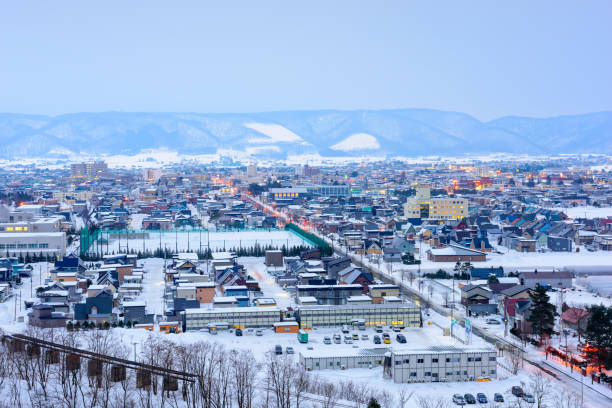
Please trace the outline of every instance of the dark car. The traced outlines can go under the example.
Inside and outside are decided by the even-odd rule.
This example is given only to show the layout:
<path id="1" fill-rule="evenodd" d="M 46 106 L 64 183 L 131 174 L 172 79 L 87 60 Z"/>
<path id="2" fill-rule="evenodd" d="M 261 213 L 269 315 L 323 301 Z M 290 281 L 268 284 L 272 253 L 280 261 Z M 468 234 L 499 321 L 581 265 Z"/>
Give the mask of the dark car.
<path id="1" fill-rule="evenodd" d="M 502 394 L 498 393 L 495 393 L 494 396 L 494 401 L 497 402 L 504 402 L 504 398 L 503 398 Z"/>
<path id="2" fill-rule="evenodd" d="M 468 393 L 464 395 L 464 398 L 467 404 L 476 404 L 476 399 L 472 394 Z"/>
<path id="3" fill-rule="evenodd" d="M 241 329 L 236 329 L 235 331 L 235 335 L 238 336 L 243 336 L 243 333 Z"/>
<path id="4" fill-rule="evenodd" d="M 483 393 L 477 393 L 477 397 L 478 403 L 484 404 L 488 403 L 488 401 L 486 395 Z"/>
<path id="5" fill-rule="evenodd" d="M 521 387 L 517 386 L 513 386 L 511 390 L 512 394 L 515 396 L 520 398 L 521 397 L 525 394 L 524 393 Z"/>
<path id="6" fill-rule="evenodd" d="M 381 344 L 381 340 L 380 336 L 376 335 L 374 335 L 373 338 L 374 343 L 377 344 Z"/>
<path id="7" fill-rule="evenodd" d="M 275 354 L 277 355 L 281 355 L 283 354 L 282 347 L 283 346 L 277 345 L 275 347 Z"/>
<path id="8" fill-rule="evenodd" d="M 400 343 L 405 344 L 403 343 L 407 343 L 406 337 L 402 334 L 398 334 L 396 337 L 396 340 Z"/>

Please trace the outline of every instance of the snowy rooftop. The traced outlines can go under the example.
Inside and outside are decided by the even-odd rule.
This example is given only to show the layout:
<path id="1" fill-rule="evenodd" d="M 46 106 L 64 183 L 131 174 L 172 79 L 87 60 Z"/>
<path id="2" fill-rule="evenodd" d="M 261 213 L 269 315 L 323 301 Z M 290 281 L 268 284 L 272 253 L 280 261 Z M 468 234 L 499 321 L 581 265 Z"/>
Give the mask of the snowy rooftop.
<path id="1" fill-rule="evenodd" d="M 122 304 L 123 307 L 142 307 L 146 306 L 145 302 L 143 301 L 126 301 L 122 302 Z"/>

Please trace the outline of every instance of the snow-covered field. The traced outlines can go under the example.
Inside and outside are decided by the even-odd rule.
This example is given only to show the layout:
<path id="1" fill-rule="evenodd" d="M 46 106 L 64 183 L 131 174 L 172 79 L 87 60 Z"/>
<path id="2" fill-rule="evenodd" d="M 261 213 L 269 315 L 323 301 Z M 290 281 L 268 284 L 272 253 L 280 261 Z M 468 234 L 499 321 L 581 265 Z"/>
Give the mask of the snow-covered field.
<path id="1" fill-rule="evenodd" d="M 582 206 L 578 206 L 580 207 L 554 208 L 557 210 L 562 211 L 571 218 L 586 218 L 590 219 L 595 218 L 603 218 L 612 217 L 612 207 L 604 207 Z"/>
<path id="2" fill-rule="evenodd" d="M 290 231 L 280 230 L 265 230 L 221 232 L 202 232 L 185 230 L 176 232 L 154 231 L 145 231 L 144 235 L 130 236 L 124 233 L 120 235 L 111 235 L 108 239 L 108 244 L 104 243 L 101 248 L 103 253 L 115 253 L 124 252 L 132 249 L 136 251 L 145 249 L 152 251 L 159 248 L 166 248 L 172 251 L 177 249 L 181 252 L 188 251 L 207 250 L 210 238 L 210 249 L 214 251 L 219 250 L 226 250 L 251 247 L 255 245 L 264 246 L 283 247 L 281 246 L 291 247 L 309 244 L 301 238 Z M 91 246 L 90 251 L 98 251 L 96 244 Z M 108 238 L 104 231 L 101 236 L 104 241 Z"/>

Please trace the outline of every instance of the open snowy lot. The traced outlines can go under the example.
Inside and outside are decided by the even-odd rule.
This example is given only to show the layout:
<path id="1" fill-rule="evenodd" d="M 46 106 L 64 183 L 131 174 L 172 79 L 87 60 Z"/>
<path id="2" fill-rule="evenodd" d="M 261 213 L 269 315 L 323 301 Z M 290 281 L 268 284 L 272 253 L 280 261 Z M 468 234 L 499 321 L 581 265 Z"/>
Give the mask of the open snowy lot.
<path id="1" fill-rule="evenodd" d="M 252 230 L 220 232 L 192 231 L 186 230 L 184 231 L 139 231 L 137 235 L 124 233 L 119 234 L 115 233 L 109 235 L 105 232 L 102 233 L 102 239 L 101 252 L 106 253 L 113 253 L 125 252 L 129 250 L 142 251 L 143 249 L 152 251 L 159 248 L 174 251 L 178 249 L 179 252 L 205 250 L 210 246 L 211 251 L 219 251 L 258 246 L 290 247 L 310 244 L 290 231 L 280 230 Z M 91 246 L 90 251 L 97 251 L 99 247 L 95 244 Z"/>
<path id="2" fill-rule="evenodd" d="M 555 208 L 557 210 L 562 211 L 571 218 L 586 218 L 590 219 L 595 218 L 603 218 L 612 217 L 612 207 L 604 207 L 582 206 L 576 207 L 569 207 L 565 208 L 561 207 Z"/>

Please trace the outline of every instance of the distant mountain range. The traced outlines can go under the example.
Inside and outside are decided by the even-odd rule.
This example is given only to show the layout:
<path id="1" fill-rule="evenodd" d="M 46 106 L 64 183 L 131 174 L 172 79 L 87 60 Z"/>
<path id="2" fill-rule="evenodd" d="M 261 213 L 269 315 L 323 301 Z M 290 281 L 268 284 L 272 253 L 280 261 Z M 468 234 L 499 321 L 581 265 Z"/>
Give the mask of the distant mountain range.
<path id="1" fill-rule="evenodd" d="M 316 154 L 328 156 L 397 155 L 402 156 L 501 153 L 555 154 L 562 153 L 612 153 L 612 112 L 604 112 L 547 118 L 505 117 L 484 123 L 467 114 L 423 109 L 398 109 L 393 110 L 321 111 L 301 111 L 237 114 L 158 113 L 122 113 L 116 112 L 67 114 L 53 117 L 37 115 L 0 114 L 0 157 L 7 158 L 29 157 L 43 157 L 61 152 L 100 154 L 135 154 L 144 149 L 166 148 L 187 154 L 206 154 L 230 149 L 265 158 L 283 158 L 289 155 Z"/>

